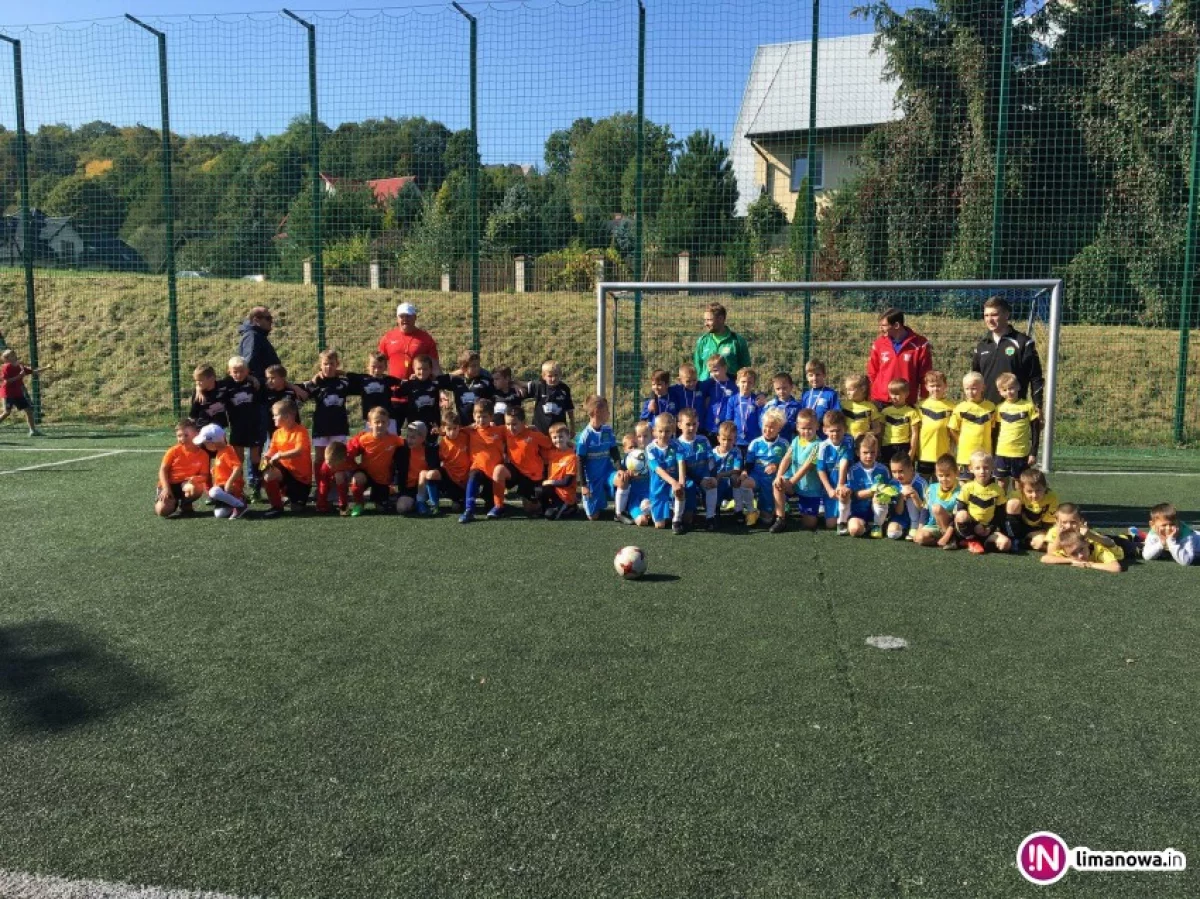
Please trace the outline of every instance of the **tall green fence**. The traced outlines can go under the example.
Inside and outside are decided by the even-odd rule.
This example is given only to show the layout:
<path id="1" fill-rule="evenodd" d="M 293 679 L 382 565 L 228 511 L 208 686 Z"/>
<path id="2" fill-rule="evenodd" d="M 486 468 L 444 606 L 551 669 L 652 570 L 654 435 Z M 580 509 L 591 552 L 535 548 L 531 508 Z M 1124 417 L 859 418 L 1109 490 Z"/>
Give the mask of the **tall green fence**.
<path id="1" fill-rule="evenodd" d="M 577 3 L 464 3 L 342 13 L 295 11 L 226 16 L 146 16 L 0 30 L 0 333 L 23 357 L 52 367 L 30 385 L 47 428 L 163 425 L 187 400 L 195 365 L 226 366 L 249 308 L 265 304 L 276 314 L 272 338 L 295 380 L 312 374 L 320 348 L 339 348 L 344 369 L 361 370 L 401 301 L 415 302 L 449 369 L 463 350 L 480 349 L 485 366 L 509 365 L 522 378 L 555 357 L 580 395 L 593 383 L 595 280 L 897 280 L 1064 277 L 1066 284 L 1059 431 L 1063 453 L 1138 448 L 1161 454 L 1200 435 L 1200 371 L 1189 341 L 1200 317 L 1194 294 L 1200 4 L 1113 0 L 878 3 L 766 0 L 751 4 L 587 0 Z M 804 359 L 818 351 L 852 369 L 865 361 L 880 299 L 788 312 Z M 948 369 L 959 366 L 980 326 L 978 300 L 911 308 Z M 628 390 L 635 396 L 651 370 L 683 361 L 653 356 L 657 335 L 642 331 L 642 300 L 629 302 Z M 730 296 L 732 321 L 760 330 L 773 313 Z M 678 303 L 673 329 L 702 328 L 692 301 Z M 1039 332 L 1037 303 L 1015 316 Z"/>

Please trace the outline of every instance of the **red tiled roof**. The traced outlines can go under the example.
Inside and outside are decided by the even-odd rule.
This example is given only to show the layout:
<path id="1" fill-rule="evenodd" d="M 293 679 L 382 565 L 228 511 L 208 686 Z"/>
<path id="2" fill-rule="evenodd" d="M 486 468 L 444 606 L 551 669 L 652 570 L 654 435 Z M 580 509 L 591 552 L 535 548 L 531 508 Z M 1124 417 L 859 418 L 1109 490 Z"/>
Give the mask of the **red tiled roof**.
<path id="1" fill-rule="evenodd" d="M 365 187 L 371 189 L 378 203 L 385 203 L 396 197 L 405 186 L 410 183 L 415 183 L 415 176 L 405 176 L 370 180 L 362 182 L 351 179 L 337 178 L 321 173 L 320 176 L 327 186 L 334 189 L 344 184 L 351 189 Z"/>

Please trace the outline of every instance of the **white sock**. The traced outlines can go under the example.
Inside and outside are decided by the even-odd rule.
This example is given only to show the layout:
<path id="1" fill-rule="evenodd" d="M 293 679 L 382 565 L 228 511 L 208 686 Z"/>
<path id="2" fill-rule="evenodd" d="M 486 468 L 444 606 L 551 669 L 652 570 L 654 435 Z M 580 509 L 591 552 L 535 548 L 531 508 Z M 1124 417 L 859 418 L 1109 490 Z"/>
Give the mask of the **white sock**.
<path id="1" fill-rule="evenodd" d="M 215 500 L 237 509 L 241 509 L 245 508 L 245 503 L 241 500 L 229 493 L 219 486 L 215 486 L 210 489 L 208 494 L 211 499 Z"/>
<path id="2" fill-rule="evenodd" d="M 906 500 L 906 509 L 911 529 L 914 531 L 923 523 L 923 510 L 918 507 L 915 499 L 910 498 Z"/>
<path id="3" fill-rule="evenodd" d="M 711 518 L 715 517 L 717 509 L 717 488 L 705 488 L 705 495 L 706 517 Z"/>
<path id="4" fill-rule="evenodd" d="M 677 498 L 674 502 L 674 509 L 673 522 L 682 522 L 686 505 L 686 500 L 683 498 Z"/>
<path id="5" fill-rule="evenodd" d="M 873 502 L 872 507 L 874 522 L 874 526 L 881 529 L 888 515 L 889 508 L 888 505 Z"/>
<path id="6" fill-rule="evenodd" d="M 737 492 L 739 494 L 742 505 L 742 511 L 746 512 L 750 512 L 754 510 L 754 491 L 752 486 L 746 486 L 739 489 Z"/>
<path id="7" fill-rule="evenodd" d="M 851 504 L 849 501 L 838 501 L 838 514 L 837 518 L 839 526 L 848 524 L 850 518 Z"/>
<path id="8" fill-rule="evenodd" d="M 615 492 L 615 510 L 617 515 L 624 514 L 627 508 L 630 495 L 630 490 L 627 488 L 617 488 Z"/>
<path id="9" fill-rule="evenodd" d="M 743 513 L 745 500 L 742 488 L 732 488 L 732 492 L 734 505 L 734 509 L 735 513 Z"/>

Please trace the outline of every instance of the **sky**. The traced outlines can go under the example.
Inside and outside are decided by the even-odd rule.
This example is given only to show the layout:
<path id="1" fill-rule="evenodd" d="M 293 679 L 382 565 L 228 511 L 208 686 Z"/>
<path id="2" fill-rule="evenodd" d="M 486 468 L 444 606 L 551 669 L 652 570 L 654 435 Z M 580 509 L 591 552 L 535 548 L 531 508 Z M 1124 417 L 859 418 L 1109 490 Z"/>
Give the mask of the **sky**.
<path id="1" fill-rule="evenodd" d="M 160 127 L 156 40 L 121 17 L 127 10 L 167 34 L 172 131 L 185 134 L 228 133 L 244 138 L 277 133 L 309 109 L 305 29 L 259 0 L 58 0 L 49 6 L 0 0 L 0 33 L 22 40 L 27 128 L 61 122 L 74 126 L 95 120 Z M 485 163 L 541 164 L 545 137 L 581 116 L 600 117 L 637 108 L 637 0 L 536 0 L 484 3 L 463 1 L 478 23 L 478 109 L 481 152 Z M 319 118 L 331 126 L 372 117 L 422 115 L 455 129 L 469 127 L 469 24 L 449 3 L 403 2 L 375 8 L 334 0 L 320 0 L 319 8 L 292 8 L 316 26 Z M 728 145 L 756 46 L 810 38 L 811 6 L 793 0 L 647 0 L 646 116 L 682 137 L 705 127 Z M 870 23 L 851 17 L 850 10 L 862 0 L 825 0 L 821 5 L 821 38 L 871 31 Z M 15 128 L 12 71 L 0 44 L 0 126 Z"/>

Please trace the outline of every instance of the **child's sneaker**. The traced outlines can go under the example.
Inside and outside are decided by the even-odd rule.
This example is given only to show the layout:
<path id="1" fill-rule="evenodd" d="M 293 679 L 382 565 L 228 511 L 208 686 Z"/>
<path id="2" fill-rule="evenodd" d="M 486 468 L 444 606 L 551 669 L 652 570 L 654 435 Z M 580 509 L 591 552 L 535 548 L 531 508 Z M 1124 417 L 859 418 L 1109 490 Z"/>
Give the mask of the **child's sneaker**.
<path id="1" fill-rule="evenodd" d="M 247 517 L 248 513 L 248 507 L 244 506 L 241 508 L 231 507 L 228 517 L 231 520 L 241 519 Z"/>
<path id="2" fill-rule="evenodd" d="M 786 520 L 782 516 L 778 516 L 768 529 L 769 533 L 776 534 L 784 532 L 786 529 Z"/>
<path id="3" fill-rule="evenodd" d="M 882 529 L 878 526 L 873 526 L 870 530 L 869 535 L 871 539 L 881 539 L 883 536 Z"/>
<path id="4" fill-rule="evenodd" d="M 718 521 L 716 516 L 711 517 L 706 517 L 705 522 L 705 530 L 709 532 L 716 532 L 718 529 Z"/>
<path id="5" fill-rule="evenodd" d="M 747 527 L 754 527 L 757 523 L 761 514 L 756 510 L 754 511 L 749 511 L 745 513 L 745 523 Z"/>
<path id="6" fill-rule="evenodd" d="M 848 525 L 844 523 L 838 523 L 836 531 L 837 536 L 848 536 L 849 532 Z"/>
<path id="7" fill-rule="evenodd" d="M 340 517 L 349 517 L 351 513 L 348 505 L 343 504 L 338 506 L 338 513 Z"/>
<path id="8" fill-rule="evenodd" d="M 350 511 L 350 516 L 355 518 L 359 517 L 363 514 L 364 510 L 363 504 L 355 504 Z"/>
<path id="9" fill-rule="evenodd" d="M 28 432 L 28 436 L 32 438 L 45 436 L 41 431 L 36 428 L 30 428 Z"/>
<path id="10" fill-rule="evenodd" d="M 263 519 L 274 519 L 278 518 L 282 515 L 283 509 L 276 507 L 272 507 L 263 512 Z"/>
<path id="11" fill-rule="evenodd" d="M 467 509 L 460 514 L 458 521 L 461 524 L 471 523 L 474 519 L 475 515 L 473 511 L 469 509 Z"/>
<path id="12" fill-rule="evenodd" d="M 674 521 L 672 524 L 672 531 L 674 535 L 681 535 L 685 533 L 685 527 L 683 521 Z"/>
<path id="13" fill-rule="evenodd" d="M 966 540 L 965 543 L 966 547 L 971 554 L 984 554 L 986 550 L 982 543 L 977 540 Z"/>
<path id="14" fill-rule="evenodd" d="M 418 516 L 425 516 L 429 514 L 429 510 L 427 502 L 422 499 L 417 499 L 415 505 L 415 511 Z"/>
<path id="15" fill-rule="evenodd" d="M 730 499 L 722 502 L 720 509 L 720 511 L 727 512 L 732 512 L 735 508 L 735 504 L 734 500 Z"/>
<path id="16" fill-rule="evenodd" d="M 615 513 L 614 519 L 617 523 L 625 525 L 634 525 L 635 523 L 633 519 L 625 512 Z"/>
<path id="17" fill-rule="evenodd" d="M 493 506 L 486 515 L 486 519 L 495 520 L 501 518 L 505 511 L 503 506 Z"/>

